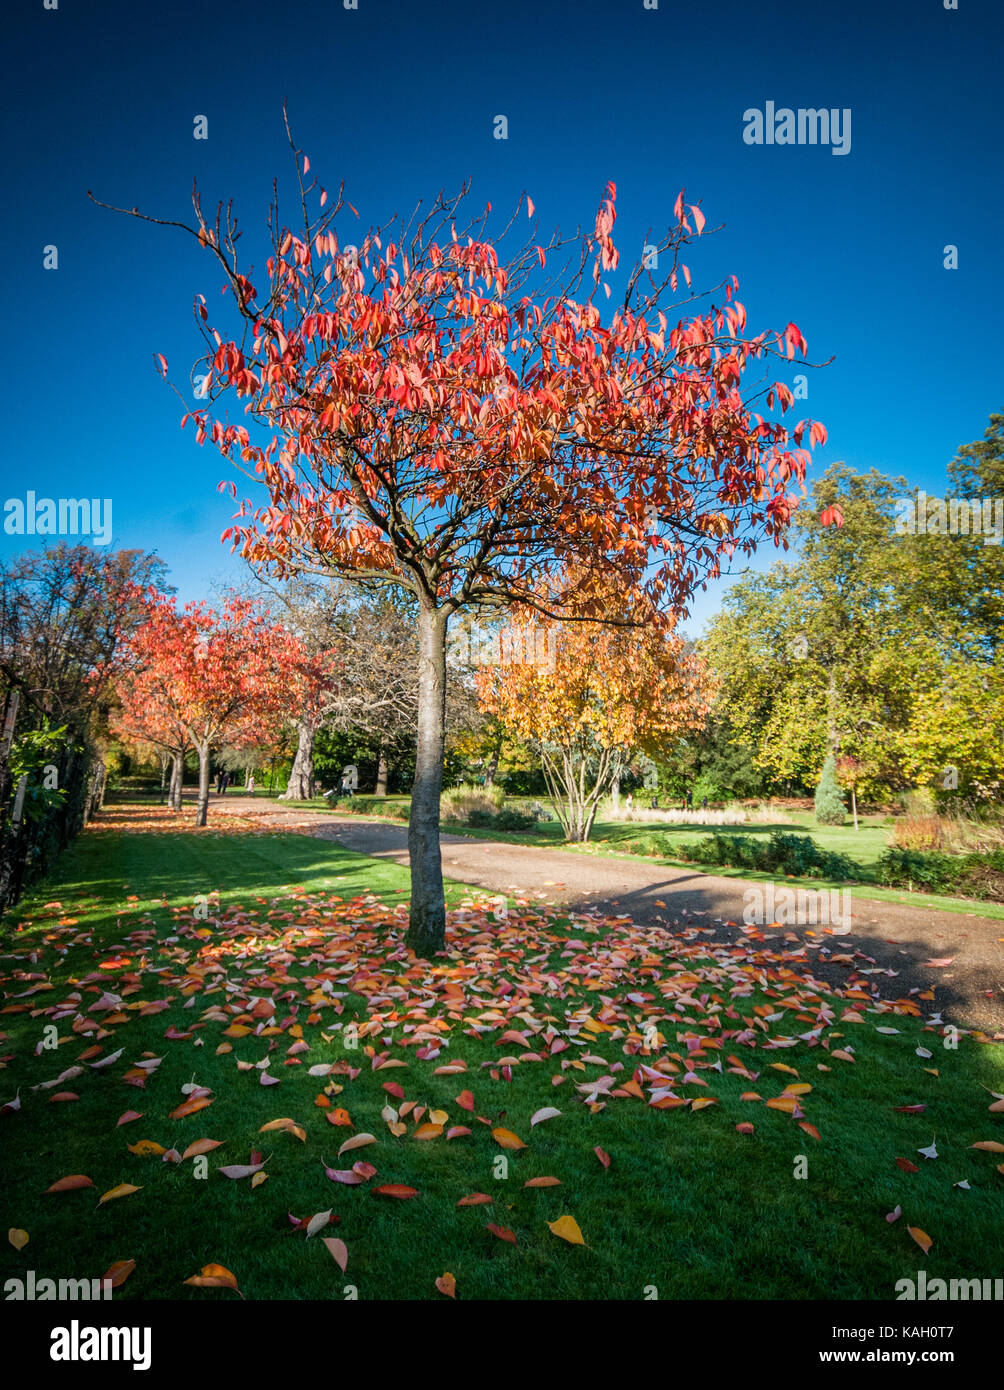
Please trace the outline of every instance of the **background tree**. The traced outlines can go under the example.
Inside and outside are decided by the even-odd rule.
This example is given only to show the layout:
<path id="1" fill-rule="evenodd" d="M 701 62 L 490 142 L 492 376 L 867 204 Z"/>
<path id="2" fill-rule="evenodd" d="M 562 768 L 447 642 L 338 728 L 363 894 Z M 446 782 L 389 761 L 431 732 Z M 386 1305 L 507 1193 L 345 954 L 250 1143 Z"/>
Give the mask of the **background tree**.
<path id="1" fill-rule="evenodd" d="M 44 870 L 100 803 L 104 785 L 104 765 L 101 757 L 109 698 L 109 679 L 121 643 L 143 618 L 142 605 L 136 601 L 137 584 L 165 591 L 163 562 L 154 554 L 132 550 L 106 551 L 63 543 L 25 555 L 0 566 L 0 910 L 17 897 L 24 883 Z"/>
<path id="2" fill-rule="evenodd" d="M 548 789 L 567 838 L 580 843 L 588 839 L 600 799 L 636 754 L 659 754 L 684 731 L 700 728 L 709 710 L 709 684 L 703 662 L 687 652 L 684 640 L 675 636 L 667 623 L 620 627 L 586 622 L 564 625 L 558 635 L 554 664 L 512 663 L 479 673 L 478 684 L 484 708 L 519 736 L 532 740 L 541 758 Z"/>
<path id="3" fill-rule="evenodd" d="M 123 704 L 130 699 L 131 672 L 140 672 L 144 688 L 158 690 L 158 702 L 145 707 L 156 712 L 156 721 L 144 729 L 138 724 L 143 710 L 136 708 L 137 725 L 152 741 L 164 738 L 164 717 L 171 727 L 182 731 L 198 757 L 199 775 L 196 825 L 205 826 L 207 818 L 211 751 L 225 743 L 244 747 L 264 741 L 273 734 L 284 717 L 288 695 L 286 671 L 302 656 L 299 645 L 288 631 L 270 622 L 255 603 L 235 596 L 227 600 L 219 613 L 202 604 L 190 603 L 180 613 L 171 603 L 151 602 L 144 624 L 132 635 L 123 657 L 127 668 Z"/>
<path id="4" fill-rule="evenodd" d="M 309 163 L 291 139 L 299 194 L 296 227 L 283 222 L 277 202 L 270 211 L 271 250 L 260 287 L 240 268 L 238 224 L 222 203 L 209 221 L 195 192 L 193 225 L 184 228 L 223 267 L 238 327 L 216 328 L 204 297 L 196 298 L 196 321 L 205 334 L 208 405 L 185 416 L 266 494 L 242 504 L 242 519 L 228 534 L 246 557 L 278 577 L 304 572 L 402 587 L 416 604 L 419 654 L 416 767 L 408 835 L 412 878 L 409 943 L 422 954 L 443 946 L 445 923 L 438 812 L 444 761 L 447 623 L 472 605 L 524 602 L 549 617 L 579 616 L 579 596 L 555 587 L 566 566 L 637 582 L 652 609 L 679 609 L 725 557 L 784 536 L 809 457 L 800 444 L 825 441 L 823 426 L 801 421 L 792 431 L 752 410 L 792 405 L 789 388 L 760 378 L 744 398 L 740 388 L 747 369 L 806 351 L 799 328 L 751 334 L 732 278 L 706 308 L 669 320 L 679 291 L 692 306 L 691 275 L 680 255 L 706 224 L 702 210 L 677 197 L 673 225 L 641 262 L 620 274 L 613 238 L 616 189 L 609 183 L 591 230 L 573 238 L 511 243 L 513 222 L 489 232 L 490 212 L 467 218 L 462 194 L 362 236 L 343 228 L 350 205 L 308 181 Z M 236 396 L 251 424 L 266 427 L 262 441 L 215 410 L 222 395 Z M 594 298 L 612 297 L 612 309 L 602 313 Z"/>

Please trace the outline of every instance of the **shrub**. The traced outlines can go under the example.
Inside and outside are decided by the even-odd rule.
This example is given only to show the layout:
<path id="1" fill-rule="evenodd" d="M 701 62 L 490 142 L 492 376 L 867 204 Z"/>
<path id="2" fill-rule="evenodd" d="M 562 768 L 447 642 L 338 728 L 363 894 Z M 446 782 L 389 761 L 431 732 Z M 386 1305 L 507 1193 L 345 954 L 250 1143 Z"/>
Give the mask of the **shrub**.
<path id="1" fill-rule="evenodd" d="M 473 823 L 470 819 L 472 811 L 492 815 L 501 809 L 505 798 L 504 790 L 497 786 L 486 787 L 481 785 L 462 784 L 443 793 L 441 797 L 441 819 L 465 823 Z"/>
<path id="2" fill-rule="evenodd" d="M 894 847 L 906 850 L 939 850 L 945 847 L 945 833 L 941 818 L 936 815 L 909 814 L 895 822 L 890 842 Z"/>
<path id="3" fill-rule="evenodd" d="M 471 827 L 513 832 L 526 830 L 534 827 L 536 819 L 533 814 L 514 807 L 504 807 L 495 813 L 475 807 L 469 814 L 466 823 Z"/>
<path id="4" fill-rule="evenodd" d="M 791 877 L 812 876 L 840 880 L 855 879 L 861 876 L 861 868 L 847 856 L 822 849 L 809 837 L 774 831 L 766 841 L 750 837 L 716 834 L 677 850 L 678 856 L 686 861 L 784 874 Z"/>
<path id="5" fill-rule="evenodd" d="M 986 852 L 954 856 L 938 851 L 926 851 L 890 847 L 878 864 L 878 880 L 889 886 L 906 888 L 910 890 L 970 897 L 987 901 L 1004 902 L 1004 850 L 997 849 Z"/>
<path id="6" fill-rule="evenodd" d="M 817 822 L 821 825 L 843 825 L 846 813 L 843 793 L 838 783 L 835 761 L 832 755 L 827 757 L 822 769 L 819 782 L 815 794 L 814 805 Z"/>

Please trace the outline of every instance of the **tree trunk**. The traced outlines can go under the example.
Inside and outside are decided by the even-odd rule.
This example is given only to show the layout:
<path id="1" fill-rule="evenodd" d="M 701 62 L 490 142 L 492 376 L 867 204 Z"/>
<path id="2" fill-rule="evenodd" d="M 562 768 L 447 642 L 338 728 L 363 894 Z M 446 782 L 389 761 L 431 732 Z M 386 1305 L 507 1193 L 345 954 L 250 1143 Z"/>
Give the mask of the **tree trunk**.
<path id="1" fill-rule="evenodd" d="M 620 806 L 620 771 L 618 769 L 613 778 L 611 785 L 611 790 L 612 804 L 614 812 L 619 812 Z"/>
<path id="2" fill-rule="evenodd" d="M 171 757 L 171 771 L 168 800 L 169 808 L 173 811 L 180 811 L 181 807 L 183 772 L 183 754 L 173 753 Z"/>
<path id="3" fill-rule="evenodd" d="M 387 793 L 389 770 L 384 748 L 380 748 L 378 756 L 378 763 L 376 781 L 374 795 L 380 797 L 385 797 Z"/>
<path id="4" fill-rule="evenodd" d="M 852 785 L 851 789 L 852 803 L 853 819 L 854 829 L 858 831 L 859 827 L 856 799 L 856 790 Z"/>
<path id="5" fill-rule="evenodd" d="M 408 840 L 411 875 L 411 902 L 407 942 L 416 955 L 427 957 L 442 949 L 445 941 L 445 908 L 439 831 L 445 736 L 446 614 L 423 601 L 418 618 L 419 654 L 418 691 L 418 722 L 415 778 L 412 791 Z"/>
<path id="6" fill-rule="evenodd" d="M 203 745 L 198 748 L 199 768 L 198 793 L 196 827 L 204 827 L 207 822 L 210 780 L 210 759 L 208 746 Z"/>
<path id="7" fill-rule="evenodd" d="M 316 727 L 310 720 L 301 720 L 297 726 L 298 744 L 283 800 L 305 800 L 313 797 L 315 792 L 313 754 Z"/>
<path id="8" fill-rule="evenodd" d="M 500 757 L 502 741 L 501 736 L 493 749 L 486 773 L 485 783 L 486 787 L 493 787 L 495 782 L 495 778 L 497 774 Z"/>
<path id="9" fill-rule="evenodd" d="M 170 755 L 164 749 L 159 749 L 158 754 L 161 770 L 160 795 L 160 804 L 164 803 L 167 784 L 167 771 L 171 761 Z"/>

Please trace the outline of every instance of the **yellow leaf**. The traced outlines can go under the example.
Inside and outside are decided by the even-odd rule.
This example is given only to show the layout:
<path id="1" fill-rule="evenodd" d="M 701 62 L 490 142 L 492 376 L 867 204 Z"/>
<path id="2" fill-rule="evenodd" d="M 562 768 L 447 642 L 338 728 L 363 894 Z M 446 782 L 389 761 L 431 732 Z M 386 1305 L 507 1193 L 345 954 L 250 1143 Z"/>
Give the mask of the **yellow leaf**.
<path id="1" fill-rule="evenodd" d="M 926 1255 L 931 1247 L 933 1243 L 932 1239 L 921 1229 L 917 1227 L 909 1226 L 907 1228 L 910 1235 Z"/>
<path id="2" fill-rule="evenodd" d="M 493 1137 L 501 1148 L 512 1150 L 519 1150 L 526 1147 L 522 1140 L 510 1130 L 503 1128 L 493 1128 L 492 1133 Z"/>
<path id="3" fill-rule="evenodd" d="M 146 1140 L 141 1140 L 135 1144 L 127 1146 L 130 1152 L 138 1156 L 162 1155 L 166 1152 L 165 1148 L 154 1141 Z"/>
<path id="4" fill-rule="evenodd" d="M 586 1245 L 576 1220 L 571 1215 L 563 1215 L 553 1222 L 548 1222 L 547 1224 L 552 1233 L 571 1244 L 578 1245 Z"/>
<path id="5" fill-rule="evenodd" d="M 124 1183 L 116 1186 L 105 1193 L 99 1200 L 99 1205 L 134 1193 L 142 1188 L 128 1183 Z"/>
<path id="6" fill-rule="evenodd" d="M 8 1238 L 11 1245 L 17 1250 L 21 1250 L 29 1241 L 29 1236 L 26 1230 L 18 1228 L 10 1228 L 8 1234 Z"/>

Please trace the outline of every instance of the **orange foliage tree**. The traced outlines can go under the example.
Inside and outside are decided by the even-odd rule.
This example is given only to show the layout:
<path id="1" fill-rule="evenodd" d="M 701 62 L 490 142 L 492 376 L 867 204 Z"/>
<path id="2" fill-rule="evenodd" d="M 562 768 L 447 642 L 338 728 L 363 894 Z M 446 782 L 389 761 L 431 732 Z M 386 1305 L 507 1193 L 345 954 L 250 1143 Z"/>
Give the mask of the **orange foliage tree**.
<path id="1" fill-rule="evenodd" d="M 151 601 L 147 622 L 132 635 L 122 654 L 123 669 L 115 688 L 121 705 L 120 726 L 174 751 L 190 745 L 200 760 L 196 825 L 204 826 L 208 817 L 210 754 L 223 743 L 250 747 L 274 737 L 287 713 L 292 674 L 303 665 L 303 653 L 297 640 L 281 626 L 269 622 L 255 602 L 231 596 L 218 613 L 203 604 L 189 604 L 180 612 L 170 603 Z"/>
<path id="2" fill-rule="evenodd" d="M 588 839 L 599 803 L 618 771 L 638 752 L 659 757 L 685 732 L 702 728 L 710 708 L 712 680 L 704 662 L 673 632 L 672 621 L 651 617 L 641 626 L 619 626 L 587 621 L 564 624 L 545 644 L 528 637 L 521 646 L 526 653 L 545 648 L 549 659 L 517 661 L 479 672 L 475 678 L 483 710 L 498 719 L 510 733 L 531 743 L 539 754 L 548 788 L 567 839 L 583 843 Z M 521 644 L 516 640 L 510 646 L 518 653 Z"/>
<path id="3" fill-rule="evenodd" d="M 194 191 L 194 223 L 154 218 L 133 208 L 114 209 L 184 229 L 224 272 L 234 322 L 198 295 L 194 314 L 206 344 L 204 403 L 184 417 L 248 478 L 255 491 L 224 538 L 277 578 L 306 572 L 405 589 L 418 604 L 418 721 L 409 841 L 412 880 L 409 943 L 419 954 L 441 950 L 446 926 L 438 826 L 445 738 L 446 639 L 449 620 L 483 604 L 526 603 L 559 620 L 577 597 L 560 593 L 554 581 L 571 564 L 608 577 L 631 577 L 658 608 L 680 609 L 723 560 L 764 540 L 781 544 L 800 493 L 809 455 L 802 447 L 826 440 L 822 425 L 805 420 L 789 429 L 764 413 L 789 408 L 792 392 L 764 371 L 773 357 L 789 362 L 807 346 L 796 324 L 753 334 L 729 276 L 698 310 L 684 256 L 706 217 L 681 192 L 672 224 L 633 267 L 621 267 L 613 239 L 617 191 L 611 182 L 587 232 L 542 243 L 514 233 L 514 218 L 495 227 L 490 207 L 471 216 L 458 195 L 361 234 L 341 190 L 330 199 L 290 136 L 298 186 L 292 223 L 270 208 L 269 248 L 258 274 L 239 251 L 241 236 L 230 205 L 207 217 Z M 233 401 L 249 423 L 237 423 L 219 403 Z"/>

